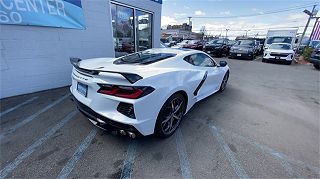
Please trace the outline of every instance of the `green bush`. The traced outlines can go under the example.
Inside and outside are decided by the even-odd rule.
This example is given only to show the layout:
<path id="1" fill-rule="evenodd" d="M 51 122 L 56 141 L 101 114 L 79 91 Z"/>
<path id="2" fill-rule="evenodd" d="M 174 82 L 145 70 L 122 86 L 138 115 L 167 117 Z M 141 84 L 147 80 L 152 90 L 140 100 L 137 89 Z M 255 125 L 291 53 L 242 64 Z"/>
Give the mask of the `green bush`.
<path id="1" fill-rule="evenodd" d="M 307 48 L 304 48 L 303 53 L 304 60 L 309 61 L 312 51 L 313 53 L 313 48 L 309 47 L 305 47 Z"/>

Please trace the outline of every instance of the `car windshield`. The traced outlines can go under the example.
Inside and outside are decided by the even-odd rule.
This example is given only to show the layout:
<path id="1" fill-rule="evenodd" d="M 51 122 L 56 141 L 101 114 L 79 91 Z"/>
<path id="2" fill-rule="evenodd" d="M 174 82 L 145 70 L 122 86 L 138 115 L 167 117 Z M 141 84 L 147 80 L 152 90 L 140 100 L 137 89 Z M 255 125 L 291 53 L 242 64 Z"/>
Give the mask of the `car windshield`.
<path id="1" fill-rule="evenodd" d="M 218 39 L 210 41 L 209 40 L 208 44 L 222 44 L 225 42 L 223 41 L 225 40 L 221 39 L 216 40 Z"/>
<path id="2" fill-rule="evenodd" d="M 254 45 L 254 41 L 252 40 L 238 40 L 236 44 L 237 45 L 242 45 L 253 46 Z"/>
<path id="3" fill-rule="evenodd" d="M 148 64 L 152 63 L 165 59 L 176 56 L 176 54 L 172 53 L 158 53 L 147 50 L 145 51 L 143 51 L 131 54 L 121 57 L 114 61 L 114 64 Z"/>
<path id="4" fill-rule="evenodd" d="M 198 44 L 199 42 L 199 40 L 192 40 L 187 43 L 189 44 Z"/>
<path id="5" fill-rule="evenodd" d="M 287 43 L 291 44 L 292 40 L 292 37 L 269 37 L 267 40 L 267 44 L 278 43 Z"/>
<path id="6" fill-rule="evenodd" d="M 185 44 L 189 41 L 188 40 L 184 40 L 179 43 L 181 44 Z"/>
<path id="7" fill-rule="evenodd" d="M 271 49 L 286 50 L 290 50 L 291 49 L 291 45 L 289 44 L 272 44 L 272 46 L 271 44 L 269 48 Z"/>
<path id="8" fill-rule="evenodd" d="M 311 41 L 309 46 L 313 48 L 316 48 L 320 43 L 320 41 L 316 40 L 312 41 Z"/>
<path id="9" fill-rule="evenodd" d="M 228 45 L 232 45 L 236 43 L 236 41 L 232 40 L 230 41 L 228 41 Z"/>

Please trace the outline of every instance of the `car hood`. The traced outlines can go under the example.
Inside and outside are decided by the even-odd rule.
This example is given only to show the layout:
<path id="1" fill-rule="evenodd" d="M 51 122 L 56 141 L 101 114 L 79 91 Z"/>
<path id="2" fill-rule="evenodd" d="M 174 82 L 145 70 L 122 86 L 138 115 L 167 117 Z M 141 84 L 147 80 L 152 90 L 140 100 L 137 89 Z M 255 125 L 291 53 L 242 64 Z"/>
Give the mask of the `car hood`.
<path id="1" fill-rule="evenodd" d="M 273 49 L 269 49 L 265 50 L 268 52 L 279 53 L 294 53 L 294 51 L 292 50 L 287 50 Z"/>
<path id="2" fill-rule="evenodd" d="M 253 47 L 254 46 L 244 45 L 235 45 L 237 46 L 232 46 L 233 49 L 252 49 Z"/>
<path id="3" fill-rule="evenodd" d="M 223 45 L 224 44 L 207 44 L 204 46 L 211 47 L 219 47 Z"/>

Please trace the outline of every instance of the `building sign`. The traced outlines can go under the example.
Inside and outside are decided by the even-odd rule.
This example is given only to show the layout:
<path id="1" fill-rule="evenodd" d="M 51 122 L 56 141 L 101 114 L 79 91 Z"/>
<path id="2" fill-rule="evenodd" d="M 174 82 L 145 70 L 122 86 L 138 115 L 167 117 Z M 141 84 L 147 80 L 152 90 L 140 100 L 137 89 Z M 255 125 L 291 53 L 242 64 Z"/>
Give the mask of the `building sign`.
<path id="1" fill-rule="evenodd" d="M 85 25 L 83 12 L 81 2 L 81 0 L 0 0 L 0 24 L 28 25 L 41 26 L 59 27 L 64 28 L 85 29 Z"/>

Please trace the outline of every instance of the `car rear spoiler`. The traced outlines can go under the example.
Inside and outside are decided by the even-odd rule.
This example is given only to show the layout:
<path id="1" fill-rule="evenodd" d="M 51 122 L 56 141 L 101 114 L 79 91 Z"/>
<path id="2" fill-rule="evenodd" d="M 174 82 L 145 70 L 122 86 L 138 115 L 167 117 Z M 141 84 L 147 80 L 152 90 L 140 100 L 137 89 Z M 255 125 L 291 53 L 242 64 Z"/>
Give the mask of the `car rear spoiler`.
<path id="1" fill-rule="evenodd" d="M 143 78 L 139 75 L 131 73 L 122 72 L 110 71 L 100 70 L 96 70 L 86 69 L 79 67 L 79 62 L 83 60 L 79 58 L 77 58 L 71 57 L 70 60 L 71 64 L 78 70 L 86 74 L 95 75 L 99 75 L 100 72 L 113 73 L 119 74 L 121 75 L 132 84 Z"/>

